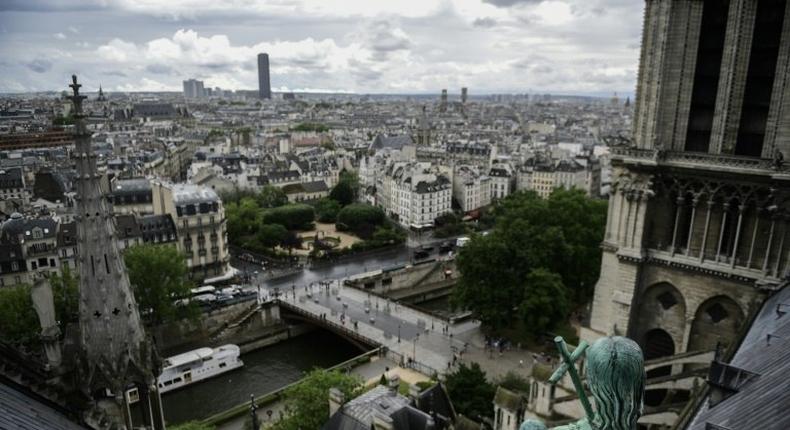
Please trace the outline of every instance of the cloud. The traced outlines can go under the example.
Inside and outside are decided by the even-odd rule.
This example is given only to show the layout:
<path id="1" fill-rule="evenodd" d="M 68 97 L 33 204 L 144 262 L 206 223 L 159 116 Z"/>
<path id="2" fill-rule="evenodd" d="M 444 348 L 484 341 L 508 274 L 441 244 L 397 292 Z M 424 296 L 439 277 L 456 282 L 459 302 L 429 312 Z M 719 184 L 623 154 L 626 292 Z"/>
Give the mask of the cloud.
<path id="1" fill-rule="evenodd" d="M 472 22 L 473 26 L 481 28 L 491 28 L 496 26 L 498 21 L 494 19 L 489 17 L 480 17 L 482 18 L 477 18 Z"/>
<path id="2" fill-rule="evenodd" d="M 514 6 L 522 4 L 534 4 L 542 2 L 544 0 L 483 0 L 483 2 L 499 7 L 505 8 Z"/>
<path id="3" fill-rule="evenodd" d="M 26 64 L 27 68 L 37 73 L 44 73 L 49 71 L 52 67 L 52 63 L 44 59 L 36 59 Z"/>
<path id="4" fill-rule="evenodd" d="M 150 64 L 146 66 L 145 70 L 150 73 L 157 74 L 173 74 L 173 68 L 167 65 L 163 64 Z"/>
<path id="5" fill-rule="evenodd" d="M 628 92 L 634 89 L 644 3 L 632 0 L 406 0 L 402 2 L 349 2 L 345 0 L 223 0 L 173 0 L 162 2 L 150 0 L 42 1 L 0 0 L 0 10 L 7 10 L 15 26 L 6 25 L 0 56 L 10 61 L 0 69 L 7 80 L 28 89 L 53 90 L 71 72 L 92 73 L 105 89 L 127 90 L 165 88 L 179 90 L 183 79 L 195 78 L 226 89 L 253 89 L 257 87 L 257 53 L 269 52 L 273 87 L 353 91 L 362 93 L 413 92 L 438 93 L 441 88 L 469 87 L 473 92 L 575 91 Z M 31 72 L 34 58 L 53 62 L 46 71 Z M 68 48 L 51 36 L 62 27 Z M 72 14 L 74 7 L 85 11 Z"/>
<path id="6" fill-rule="evenodd" d="M 55 37 L 56 39 L 63 40 L 67 38 L 67 37 L 64 33 L 60 32 L 58 33 L 56 33 L 52 36 Z"/>

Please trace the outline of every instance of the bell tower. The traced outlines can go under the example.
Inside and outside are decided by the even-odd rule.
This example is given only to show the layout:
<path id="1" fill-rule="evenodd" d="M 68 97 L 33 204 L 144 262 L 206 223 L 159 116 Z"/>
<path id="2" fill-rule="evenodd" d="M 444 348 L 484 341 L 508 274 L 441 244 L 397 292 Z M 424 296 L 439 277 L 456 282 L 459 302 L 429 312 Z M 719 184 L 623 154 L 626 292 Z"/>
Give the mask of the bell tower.
<path id="1" fill-rule="evenodd" d="M 790 168 L 784 160 L 790 153 L 790 0 L 646 0 L 632 143 L 612 148 L 612 182 L 600 278 L 596 286 L 589 325 L 582 330 L 582 338 L 589 341 L 604 335 L 625 335 L 638 342 L 649 359 L 690 351 L 713 351 L 718 344 L 731 345 L 751 311 L 786 281 L 790 274 Z"/>
<path id="2" fill-rule="evenodd" d="M 72 94 L 69 98 L 73 105 L 75 151 L 73 157 L 77 172 L 75 187 L 77 194 L 75 212 L 78 239 L 80 355 L 78 369 L 78 381 L 82 390 L 92 401 L 92 410 L 85 416 L 86 421 L 102 428 L 131 430 L 133 426 L 128 404 L 127 390 L 133 390 L 139 397 L 145 428 L 165 429 L 156 377 L 159 365 L 154 347 L 145 334 L 126 270 L 117 242 L 113 218 L 96 164 L 96 157 L 91 144 L 91 132 L 86 128 L 82 104 L 86 97 L 80 94 L 76 76 L 72 76 Z M 100 422 L 102 417 L 109 419 L 110 423 Z"/>

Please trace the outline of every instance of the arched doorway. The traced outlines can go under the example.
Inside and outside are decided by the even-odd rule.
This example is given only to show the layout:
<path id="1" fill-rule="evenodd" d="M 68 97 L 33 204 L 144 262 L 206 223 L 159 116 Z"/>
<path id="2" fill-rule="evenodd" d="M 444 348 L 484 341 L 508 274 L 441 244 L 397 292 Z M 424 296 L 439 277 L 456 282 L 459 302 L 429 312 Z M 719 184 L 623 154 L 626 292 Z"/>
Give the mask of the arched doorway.
<path id="1" fill-rule="evenodd" d="M 656 328 L 648 331 L 645 335 L 642 342 L 643 353 L 646 360 L 675 355 L 675 344 L 670 334 L 666 331 L 660 328 Z M 661 404 L 668 395 L 668 391 L 664 389 L 658 390 L 646 390 L 644 401 L 647 406 L 657 406 Z M 649 370 L 646 375 L 648 379 L 670 375 L 672 371 L 672 366 L 668 365 L 661 367 Z"/>
<path id="2" fill-rule="evenodd" d="M 692 324 L 687 351 L 710 351 L 715 349 L 718 343 L 723 347 L 730 346 L 735 339 L 744 319 L 744 314 L 739 305 L 732 299 L 721 294 L 707 300 L 698 307 Z"/>
<path id="3" fill-rule="evenodd" d="M 686 306 L 684 298 L 678 289 L 668 282 L 661 282 L 648 287 L 640 296 L 635 326 L 637 331 L 634 335 L 644 349 L 648 345 L 644 343 L 648 332 L 654 329 L 661 329 L 670 336 L 673 346 L 673 351 L 670 355 L 679 350 L 682 344 L 685 330 L 686 312 Z M 657 358 L 660 356 L 654 356 L 650 358 Z"/>

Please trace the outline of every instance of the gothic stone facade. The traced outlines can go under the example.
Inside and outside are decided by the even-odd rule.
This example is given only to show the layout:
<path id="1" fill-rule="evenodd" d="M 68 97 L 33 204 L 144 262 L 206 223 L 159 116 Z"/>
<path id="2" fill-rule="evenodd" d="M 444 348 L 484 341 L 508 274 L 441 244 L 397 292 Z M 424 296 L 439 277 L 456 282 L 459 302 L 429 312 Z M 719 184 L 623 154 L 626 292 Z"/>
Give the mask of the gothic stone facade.
<path id="1" fill-rule="evenodd" d="M 790 153 L 790 10 L 787 0 L 647 0 L 638 81 L 633 146 L 613 148 L 613 177 L 600 278 L 596 288 L 589 327 L 583 330 L 582 337 L 589 340 L 608 334 L 628 335 L 641 344 L 648 359 L 688 351 L 715 349 L 717 343 L 730 344 L 751 312 L 787 278 L 790 249 L 790 170 L 783 161 Z"/>

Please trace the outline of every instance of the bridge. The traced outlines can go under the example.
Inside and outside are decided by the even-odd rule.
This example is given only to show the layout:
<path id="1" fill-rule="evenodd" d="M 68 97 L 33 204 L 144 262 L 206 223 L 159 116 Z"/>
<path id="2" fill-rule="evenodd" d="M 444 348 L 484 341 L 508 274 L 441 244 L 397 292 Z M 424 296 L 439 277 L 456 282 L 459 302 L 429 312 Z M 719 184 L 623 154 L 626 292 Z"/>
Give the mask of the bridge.
<path id="1" fill-rule="evenodd" d="M 479 324 L 470 322 L 453 325 L 425 313 L 344 285 L 339 280 L 319 286 L 294 287 L 279 294 L 276 300 L 281 309 L 281 317 L 303 320 L 337 333 L 360 347 L 385 347 L 389 357 L 428 375 L 445 373 L 453 359 L 454 354 L 464 348 L 464 343 L 455 338 L 460 333 L 477 329 Z"/>

